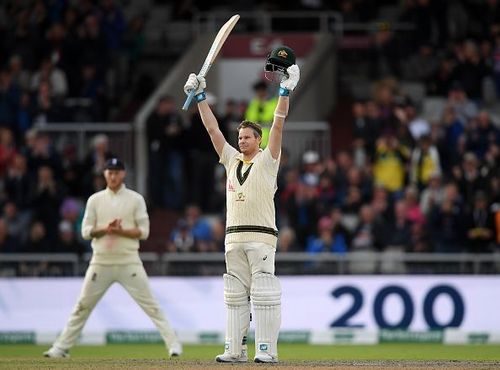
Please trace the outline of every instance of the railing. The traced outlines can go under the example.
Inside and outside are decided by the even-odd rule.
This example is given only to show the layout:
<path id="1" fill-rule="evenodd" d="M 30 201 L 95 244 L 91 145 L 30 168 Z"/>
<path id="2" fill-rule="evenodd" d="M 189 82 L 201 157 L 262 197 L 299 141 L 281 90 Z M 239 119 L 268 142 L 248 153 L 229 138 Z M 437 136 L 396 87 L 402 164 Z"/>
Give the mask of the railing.
<path id="1" fill-rule="evenodd" d="M 271 33 L 293 30 L 300 26 L 301 31 L 325 33 L 328 32 L 340 36 L 352 31 L 373 32 L 379 29 L 381 24 L 385 24 L 389 25 L 391 30 L 396 31 L 409 31 L 414 30 L 414 25 L 407 22 L 394 22 L 384 19 L 368 22 L 345 22 L 341 13 L 334 11 L 241 11 L 237 13 L 241 16 L 239 23 L 236 27 L 235 31 Z M 192 24 L 194 34 L 199 35 L 208 32 L 215 32 L 236 12 L 219 10 L 221 11 L 201 12 L 195 14 Z M 287 25 L 291 28 L 287 30 Z"/>
<path id="2" fill-rule="evenodd" d="M 342 254 L 323 253 L 311 254 L 303 252 L 285 253 L 276 253 L 276 274 L 281 275 L 353 274 L 496 274 L 500 274 L 500 253 L 482 254 L 461 253 L 451 254 L 429 253 L 404 253 L 396 251 L 374 252 L 365 251 Z M 147 271 L 151 275 L 193 276 L 206 275 L 220 275 L 225 272 L 224 253 L 165 253 L 161 255 L 149 252 L 141 253 L 141 258 Z M 21 266 L 36 266 L 43 264 L 46 268 L 40 276 L 54 276 L 79 276 L 83 275 L 90 259 L 91 253 L 78 256 L 77 254 L 0 254 L 0 277 L 11 276 L 33 276 L 33 274 L 23 274 Z"/>
<path id="3" fill-rule="evenodd" d="M 290 163 L 301 164 L 301 154 L 309 150 L 315 150 L 323 159 L 331 155 L 331 142 L 330 129 L 327 122 L 317 121 L 315 122 L 287 122 L 285 126 L 286 133 L 283 137 L 282 147 L 288 151 L 290 155 Z M 237 127 L 239 122 L 230 125 L 230 130 L 231 134 L 228 140 L 233 146 L 237 147 Z"/>

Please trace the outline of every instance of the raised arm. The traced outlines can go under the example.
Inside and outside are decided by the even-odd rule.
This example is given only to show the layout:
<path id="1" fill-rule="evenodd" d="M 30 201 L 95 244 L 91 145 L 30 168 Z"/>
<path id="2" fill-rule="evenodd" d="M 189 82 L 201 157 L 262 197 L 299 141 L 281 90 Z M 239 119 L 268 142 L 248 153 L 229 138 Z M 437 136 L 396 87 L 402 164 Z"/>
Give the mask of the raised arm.
<path id="1" fill-rule="evenodd" d="M 300 78 L 300 71 L 298 66 L 295 64 L 287 68 L 288 76 L 280 83 L 279 98 L 274 114 L 274 118 L 269 137 L 268 147 L 273 158 L 278 159 L 281 150 L 282 142 L 282 133 L 285 119 L 288 113 L 289 107 L 289 99 L 290 91 L 293 91 L 297 84 Z"/>
<path id="2" fill-rule="evenodd" d="M 216 118 L 206 100 L 206 96 L 204 90 L 206 87 L 206 83 L 205 78 L 201 76 L 196 76 L 193 72 L 189 77 L 184 87 L 184 90 L 188 95 L 191 90 L 195 89 L 195 98 L 198 104 L 198 107 L 202 121 L 211 139 L 213 145 L 220 158 L 223 148 L 226 142 L 226 140 L 220 129 Z"/>

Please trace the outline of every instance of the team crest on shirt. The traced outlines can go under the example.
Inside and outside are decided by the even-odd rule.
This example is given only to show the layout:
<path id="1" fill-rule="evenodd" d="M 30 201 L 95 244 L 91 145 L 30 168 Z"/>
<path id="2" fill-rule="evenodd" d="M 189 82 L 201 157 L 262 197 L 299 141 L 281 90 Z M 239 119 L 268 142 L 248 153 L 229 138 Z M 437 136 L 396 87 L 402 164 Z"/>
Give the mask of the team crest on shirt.
<path id="1" fill-rule="evenodd" d="M 237 192 L 237 197 L 236 201 L 245 201 L 245 197 L 244 193 L 240 192 L 238 194 Z"/>
<path id="2" fill-rule="evenodd" d="M 231 180 L 229 178 L 228 182 L 227 191 L 234 192 L 235 192 L 235 188 Z"/>

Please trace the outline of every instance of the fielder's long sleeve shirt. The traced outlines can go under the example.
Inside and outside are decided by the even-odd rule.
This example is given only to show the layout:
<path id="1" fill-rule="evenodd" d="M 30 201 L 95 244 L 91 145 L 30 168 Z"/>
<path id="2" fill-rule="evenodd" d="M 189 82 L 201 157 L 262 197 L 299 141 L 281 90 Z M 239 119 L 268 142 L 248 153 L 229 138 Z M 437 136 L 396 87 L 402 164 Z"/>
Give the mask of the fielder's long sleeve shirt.
<path id="1" fill-rule="evenodd" d="M 138 193 L 129 189 L 128 190 L 124 184 L 116 193 L 108 188 L 94 194 L 88 199 L 82 224 L 82 234 L 83 238 L 88 240 L 92 239 L 93 257 L 92 255 L 91 264 L 118 264 L 141 263 L 139 256 L 139 240 L 124 237 L 116 235 L 108 235 L 98 238 L 91 238 L 91 231 L 97 228 L 106 227 L 109 223 L 116 219 L 120 219 L 122 228 L 124 229 L 139 228 L 141 232 L 140 240 L 145 240 L 149 235 L 149 218 L 144 198 Z"/>

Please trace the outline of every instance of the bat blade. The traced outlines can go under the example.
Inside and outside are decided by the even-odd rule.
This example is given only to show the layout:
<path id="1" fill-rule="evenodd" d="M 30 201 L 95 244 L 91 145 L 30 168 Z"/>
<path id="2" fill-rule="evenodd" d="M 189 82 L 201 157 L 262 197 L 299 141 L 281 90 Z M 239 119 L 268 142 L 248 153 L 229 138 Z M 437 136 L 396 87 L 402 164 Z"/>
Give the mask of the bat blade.
<path id="1" fill-rule="evenodd" d="M 224 43 L 232 30 L 238 21 L 240 17 L 237 13 L 229 19 L 220 29 L 215 38 L 207 55 L 198 75 L 205 77 L 211 67 Z M 182 108 L 185 112 L 187 110 L 194 96 L 194 89 L 189 94 Z"/>

